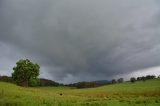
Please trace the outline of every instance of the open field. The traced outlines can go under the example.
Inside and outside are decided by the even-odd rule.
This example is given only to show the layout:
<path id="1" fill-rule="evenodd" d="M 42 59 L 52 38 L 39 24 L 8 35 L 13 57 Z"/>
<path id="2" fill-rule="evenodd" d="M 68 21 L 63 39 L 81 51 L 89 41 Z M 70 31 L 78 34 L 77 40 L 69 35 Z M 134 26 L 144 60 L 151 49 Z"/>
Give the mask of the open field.
<path id="1" fill-rule="evenodd" d="M 0 82 L 0 106 L 160 106 L 160 79 L 155 79 L 153 80 L 148 80 L 144 82 L 142 81 L 137 82 L 133 83 L 127 82 L 120 84 L 116 84 L 95 88 L 82 89 L 78 89 L 66 87 L 51 87 L 31 88 L 25 88 L 17 86 L 13 84 L 8 83 Z"/>

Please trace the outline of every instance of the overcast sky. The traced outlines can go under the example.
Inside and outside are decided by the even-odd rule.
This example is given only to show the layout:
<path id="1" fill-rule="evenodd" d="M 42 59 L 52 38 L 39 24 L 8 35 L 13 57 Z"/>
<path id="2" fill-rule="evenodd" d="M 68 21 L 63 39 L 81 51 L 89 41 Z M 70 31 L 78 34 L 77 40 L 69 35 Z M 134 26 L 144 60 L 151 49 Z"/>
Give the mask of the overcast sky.
<path id="1" fill-rule="evenodd" d="M 32 60 L 32 61 L 41 65 L 41 73 L 40 77 L 48 78 L 59 82 L 68 83 L 80 81 L 87 81 L 107 79 L 122 77 L 128 78 L 130 76 L 139 76 L 149 74 L 153 74 L 157 75 L 160 74 L 160 0 L 0 0 L 0 75 L 9 75 L 13 72 L 12 68 L 16 65 L 16 61 L 27 58 Z"/>

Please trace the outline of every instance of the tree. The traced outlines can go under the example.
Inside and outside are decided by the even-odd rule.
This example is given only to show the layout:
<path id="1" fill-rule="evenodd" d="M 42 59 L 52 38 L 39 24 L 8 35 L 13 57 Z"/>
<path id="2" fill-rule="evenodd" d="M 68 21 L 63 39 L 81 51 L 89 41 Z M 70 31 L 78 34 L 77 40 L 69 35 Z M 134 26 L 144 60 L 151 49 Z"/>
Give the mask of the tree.
<path id="1" fill-rule="evenodd" d="M 119 78 L 118 81 L 119 83 L 123 83 L 123 78 Z"/>
<path id="2" fill-rule="evenodd" d="M 34 87 L 42 85 L 41 84 L 40 79 L 36 78 L 38 79 L 33 79 L 29 80 L 29 84 L 28 82 L 29 85 L 28 86 Z"/>
<path id="3" fill-rule="evenodd" d="M 147 80 L 146 77 L 142 76 L 141 79 L 142 81 L 146 81 Z"/>
<path id="4" fill-rule="evenodd" d="M 143 80 L 142 79 L 142 77 L 137 77 L 137 81 Z"/>
<path id="5" fill-rule="evenodd" d="M 130 80 L 133 84 L 136 80 L 136 78 L 132 77 L 131 76 Z"/>
<path id="6" fill-rule="evenodd" d="M 13 68 L 14 72 L 12 73 L 12 77 L 13 79 L 18 85 L 27 87 L 27 85 L 28 87 L 30 82 L 34 82 L 36 80 L 39 74 L 39 72 L 40 66 L 38 64 L 34 64 L 28 59 L 23 59 L 19 60 L 16 64 L 17 66 Z M 33 79 L 34 81 L 32 81 Z"/>
<path id="7" fill-rule="evenodd" d="M 112 84 L 113 84 L 117 83 L 116 79 L 112 79 Z"/>
<path id="8" fill-rule="evenodd" d="M 146 77 L 147 81 L 149 79 L 155 79 L 157 77 L 153 75 L 147 75 Z"/>

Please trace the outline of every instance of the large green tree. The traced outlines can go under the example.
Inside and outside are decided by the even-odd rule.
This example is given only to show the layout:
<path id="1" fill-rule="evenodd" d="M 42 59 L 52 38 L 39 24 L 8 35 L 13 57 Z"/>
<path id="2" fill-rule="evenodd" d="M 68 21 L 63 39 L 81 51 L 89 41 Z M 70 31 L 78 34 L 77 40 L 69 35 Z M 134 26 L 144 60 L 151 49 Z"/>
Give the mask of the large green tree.
<path id="1" fill-rule="evenodd" d="M 27 87 L 28 86 L 30 85 L 28 84 L 34 80 L 36 80 L 39 75 L 39 72 L 40 66 L 37 64 L 32 63 L 29 59 L 22 59 L 20 60 L 15 64 L 18 65 L 13 68 L 14 72 L 12 73 L 12 77 L 15 82 L 19 85 Z"/>

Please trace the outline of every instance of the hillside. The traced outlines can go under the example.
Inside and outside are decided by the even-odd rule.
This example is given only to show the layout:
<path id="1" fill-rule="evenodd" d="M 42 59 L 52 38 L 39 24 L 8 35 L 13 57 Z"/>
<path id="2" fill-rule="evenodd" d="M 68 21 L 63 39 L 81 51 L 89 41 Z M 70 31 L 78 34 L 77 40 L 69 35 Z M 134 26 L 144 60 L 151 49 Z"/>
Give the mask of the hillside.
<path id="1" fill-rule="evenodd" d="M 101 87 L 84 89 L 77 89 L 69 87 L 49 87 L 29 88 L 25 88 L 17 86 L 13 84 L 2 82 L 0 82 L 0 106 L 160 106 L 160 79 L 156 79 L 152 80 L 148 80 L 144 82 L 142 81 L 137 82 L 133 83 L 127 82 L 121 84 L 117 84 L 109 85 Z"/>

